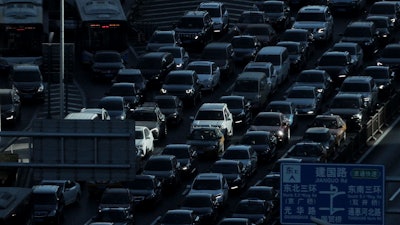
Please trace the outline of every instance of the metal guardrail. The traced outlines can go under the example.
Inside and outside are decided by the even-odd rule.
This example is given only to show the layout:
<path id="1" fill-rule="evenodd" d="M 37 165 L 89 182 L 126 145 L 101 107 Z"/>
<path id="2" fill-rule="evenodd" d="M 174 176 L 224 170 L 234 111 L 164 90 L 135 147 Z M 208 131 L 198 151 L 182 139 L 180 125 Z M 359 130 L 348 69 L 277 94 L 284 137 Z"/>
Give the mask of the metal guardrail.
<path id="1" fill-rule="evenodd" d="M 366 149 L 365 147 L 373 142 L 382 134 L 384 129 L 389 126 L 390 123 L 398 113 L 400 108 L 399 101 L 400 103 L 400 93 L 396 92 L 395 94 L 391 96 L 389 100 L 384 103 L 369 120 L 364 128 L 358 132 L 350 134 L 346 142 L 338 149 L 337 154 L 333 157 L 333 162 L 338 163 L 347 163 L 354 162 L 363 154 Z"/>

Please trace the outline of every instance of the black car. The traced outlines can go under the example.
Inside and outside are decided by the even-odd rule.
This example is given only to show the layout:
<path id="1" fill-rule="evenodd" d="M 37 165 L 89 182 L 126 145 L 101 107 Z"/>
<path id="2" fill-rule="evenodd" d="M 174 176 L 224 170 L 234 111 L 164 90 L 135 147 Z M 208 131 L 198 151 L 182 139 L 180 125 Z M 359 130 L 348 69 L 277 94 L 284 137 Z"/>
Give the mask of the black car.
<path id="1" fill-rule="evenodd" d="M 173 70 L 176 70 L 176 64 L 174 60 L 172 53 L 166 52 L 150 52 L 139 56 L 137 60 L 137 64 L 136 68 L 140 70 L 145 79 L 148 81 L 150 86 L 154 88 L 159 88 L 168 73 Z"/>
<path id="2" fill-rule="evenodd" d="M 195 148 L 188 144 L 167 144 L 164 148 L 161 153 L 163 155 L 174 155 L 179 163 L 180 164 L 178 169 L 180 173 L 181 177 L 191 177 L 197 174 L 198 172 L 198 157 Z"/>
<path id="3" fill-rule="evenodd" d="M 38 65 L 20 64 L 22 65 L 14 65 L 9 77 L 10 81 L 10 85 L 16 90 L 18 95 L 19 95 L 21 100 L 27 103 L 34 101 L 44 102 L 46 94 L 45 85 L 43 79 L 42 74 Z"/>
<path id="4" fill-rule="evenodd" d="M 273 160 L 277 155 L 277 140 L 275 136 L 270 132 L 266 131 L 248 131 L 241 137 L 240 141 L 240 144 L 244 145 L 248 145 L 252 146 L 252 147 L 257 154 L 259 160 L 268 161 Z"/>
<path id="5" fill-rule="evenodd" d="M 349 52 L 327 51 L 319 58 L 316 69 L 320 70 L 324 70 L 328 73 L 332 80 L 334 87 L 339 87 L 345 78 L 352 75 L 356 72 Z"/>
<path id="6" fill-rule="evenodd" d="M 154 97 L 154 100 L 157 104 L 161 111 L 165 116 L 168 124 L 172 124 L 177 125 L 182 122 L 183 118 L 183 110 L 182 112 L 183 105 L 182 101 L 177 96 L 171 95 L 158 95 Z"/>
<path id="7" fill-rule="evenodd" d="M 236 24 L 237 27 L 242 31 L 244 31 L 247 27 L 248 25 L 255 24 L 266 24 L 268 23 L 268 19 L 264 12 L 260 11 L 254 11 L 243 11 L 240 15 Z"/>
<path id="8" fill-rule="evenodd" d="M 318 93 L 320 93 L 322 98 L 321 100 L 329 99 L 327 98 L 332 94 L 333 90 L 332 80 L 330 76 L 325 70 L 309 69 L 310 70 L 305 70 L 301 71 L 293 85 L 294 86 L 298 86 L 302 85 L 307 86 L 312 86 L 317 88 Z"/>
<path id="9" fill-rule="evenodd" d="M 248 177 L 249 177 L 255 174 L 257 170 L 258 160 L 257 154 L 252 147 L 253 146 L 247 145 L 230 145 L 221 157 L 221 159 L 226 160 L 236 160 L 242 162 L 244 170 L 244 174 Z"/>
<path id="10" fill-rule="evenodd" d="M 237 192 L 242 190 L 246 187 L 247 183 L 247 177 L 246 172 L 244 166 L 242 162 L 237 160 L 231 160 L 221 159 L 223 160 L 218 160 L 214 162 L 211 168 L 211 172 L 214 173 L 219 173 L 223 174 L 223 175 L 227 181 L 229 189 L 232 192 Z"/>
<path id="11" fill-rule="evenodd" d="M 15 89 L 0 89 L 1 114 L 1 121 L 3 125 L 15 125 L 21 118 L 21 103 L 20 98 Z"/>
<path id="12" fill-rule="evenodd" d="M 305 132 L 303 136 L 302 141 L 309 141 L 314 142 L 321 143 L 326 150 L 328 158 L 332 158 L 336 152 L 336 148 L 335 137 L 330 131 L 329 128 L 323 127 L 309 127 Z"/>
<path id="13" fill-rule="evenodd" d="M 276 29 L 278 30 L 282 30 L 286 29 L 290 26 L 291 20 L 290 15 L 291 11 L 289 6 L 288 5 L 285 1 L 269 0 L 268 1 L 264 1 L 256 2 L 255 4 L 256 8 L 260 11 L 262 11 L 266 14 L 269 25 L 270 24 Z"/>
<path id="14" fill-rule="evenodd" d="M 110 116 L 110 119 L 123 120 L 125 120 L 127 116 L 127 111 L 128 111 L 126 102 L 122 96 L 106 96 L 102 98 L 101 98 L 98 104 L 98 108 L 105 108 Z"/>
<path id="15" fill-rule="evenodd" d="M 354 22 L 350 22 L 346 27 L 343 33 L 344 34 L 340 34 L 342 37 L 340 41 L 345 42 L 354 42 L 359 44 L 363 49 L 364 53 L 364 57 L 369 58 L 373 57 L 375 53 L 377 53 L 379 49 L 378 31 L 374 22 L 370 21 L 356 21 Z"/>
<path id="16" fill-rule="evenodd" d="M 394 76 L 394 72 L 390 70 L 391 69 L 387 66 L 369 66 L 365 67 L 362 74 L 365 76 L 369 76 L 373 78 L 375 82 L 378 87 L 378 99 L 381 101 L 385 101 L 391 96 L 394 91 L 394 82 L 393 84 Z"/>
<path id="17" fill-rule="evenodd" d="M 228 42 L 214 42 L 206 45 L 203 50 L 201 56 L 200 55 L 201 60 L 211 61 L 215 62 L 218 67 L 220 68 L 221 78 L 228 78 L 232 75 L 234 74 L 234 65 L 233 58 L 235 53 L 232 44 Z"/>
<path id="18" fill-rule="evenodd" d="M 259 199 L 241 199 L 237 204 L 232 214 L 232 217 L 236 217 L 247 218 L 251 220 L 255 225 L 265 225 L 270 223 L 273 218 L 273 214 L 272 205 L 267 201 Z"/>
<path id="19" fill-rule="evenodd" d="M 224 145 L 225 141 L 224 135 L 220 129 L 216 127 L 202 127 L 198 128 L 194 128 L 187 137 L 187 141 L 186 143 L 194 147 L 196 151 L 199 156 L 204 156 L 208 157 L 210 156 L 214 159 L 225 151 Z"/>
<path id="20" fill-rule="evenodd" d="M 140 95 L 141 95 L 141 99 L 145 99 L 146 98 L 147 84 L 148 82 L 144 77 L 142 73 L 139 69 L 125 68 L 124 69 L 120 69 L 112 81 L 112 83 L 126 82 L 135 84 L 135 87 Z"/>
<path id="21" fill-rule="evenodd" d="M 321 143 L 315 142 L 305 141 L 301 141 L 290 147 L 288 151 L 283 155 L 283 158 L 292 158 L 301 159 L 303 163 L 304 162 L 315 163 L 326 163 L 328 160 L 327 152 L 323 145 Z"/>
<path id="22" fill-rule="evenodd" d="M 162 225 L 172 225 L 170 224 L 179 225 L 199 225 L 200 223 L 200 218 L 193 210 L 181 209 L 175 209 L 173 210 L 169 210 L 162 216 L 161 216 L 156 220 L 157 224 Z"/>
<path id="23" fill-rule="evenodd" d="M 375 1 L 370 7 L 369 12 L 366 17 L 373 16 L 385 16 L 389 17 L 390 21 L 390 27 L 395 30 L 399 28 L 400 22 L 400 5 L 398 1 Z"/>
<path id="24" fill-rule="evenodd" d="M 246 126 L 250 124 L 252 117 L 251 103 L 243 96 L 229 95 L 231 96 L 222 96 L 220 97 L 218 102 L 225 103 L 226 103 L 230 112 L 232 113 L 235 127 L 236 126 Z"/>
<path id="25" fill-rule="evenodd" d="M 32 219 L 34 224 L 51 224 L 60 225 L 64 217 L 65 204 L 64 197 L 61 186 L 56 185 L 37 185 L 32 188 L 32 202 L 33 212 Z"/>
<path id="26" fill-rule="evenodd" d="M 195 49 L 202 48 L 213 40 L 213 35 L 214 31 L 212 19 L 210 15 L 207 11 L 187 11 L 179 20 L 175 27 L 175 31 L 178 35 L 181 41 L 183 47 L 190 49 Z"/>
<path id="27" fill-rule="evenodd" d="M 259 40 L 258 40 L 256 36 L 246 35 L 240 35 L 238 36 L 234 36 L 231 41 L 231 43 L 233 47 L 234 54 L 233 58 L 234 62 L 239 63 L 246 63 L 254 60 L 255 56 L 260 48 L 261 48 L 261 44 Z"/>
<path id="28" fill-rule="evenodd" d="M 308 58 L 307 53 L 302 46 L 301 42 L 289 41 L 281 41 L 276 44 L 278 46 L 286 47 L 288 50 L 290 62 L 291 62 L 290 69 L 295 72 L 298 72 L 304 69 L 307 64 Z"/>
<path id="29" fill-rule="evenodd" d="M 97 214 L 84 224 L 86 225 L 97 224 L 109 224 L 128 225 L 132 225 L 135 223 L 134 216 L 132 213 L 121 208 L 110 208 L 97 212 Z"/>
<path id="30" fill-rule="evenodd" d="M 365 127 L 367 122 L 369 118 L 368 114 L 368 110 L 361 94 L 353 93 L 345 93 L 341 94 L 338 94 L 333 98 L 329 107 L 329 111 L 325 114 L 332 114 L 339 115 L 346 122 L 348 131 L 358 132 Z"/>
<path id="31" fill-rule="evenodd" d="M 161 201 L 162 197 L 162 190 L 161 181 L 152 175 L 136 175 L 133 181 L 122 182 L 122 187 L 129 189 L 135 204 L 135 210 L 139 210 L 143 207 L 147 207 L 151 208 L 156 206 Z"/>
<path id="32" fill-rule="evenodd" d="M 243 32 L 243 36 L 244 35 L 256 36 L 257 38 L 260 42 L 262 47 L 268 46 L 272 46 L 276 44 L 278 42 L 279 38 L 278 34 L 272 26 L 273 25 L 267 24 L 251 24 L 247 25 Z"/>
<path id="33" fill-rule="evenodd" d="M 218 204 L 216 200 L 216 196 L 210 193 L 191 193 L 187 195 L 186 195 L 184 199 L 180 205 L 180 209 L 191 210 L 199 217 L 199 223 L 202 224 L 206 225 L 211 223 L 212 225 L 217 219 L 219 214 L 218 209 Z"/>
<path id="34" fill-rule="evenodd" d="M 154 137 L 154 139 L 159 140 L 166 138 L 167 132 L 167 128 L 166 119 L 165 115 L 161 112 L 161 110 L 155 102 L 145 102 L 141 106 L 137 107 L 132 113 L 131 112 L 128 119 L 132 119 L 135 121 L 135 125 L 140 126 L 144 126 L 148 127 L 151 131 Z"/>
<path id="35" fill-rule="evenodd" d="M 120 83 L 116 83 L 112 84 L 112 85 L 106 93 L 107 96 L 121 96 L 123 97 L 127 107 L 129 111 L 133 111 L 142 101 L 141 96 L 136 88 L 135 83 L 130 83 L 122 82 Z"/>
<path id="36" fill-rule="evenodd" d="M 263 186 L 272 187 L 276 190 L 279 191 L 280 189 L 280 173 L 269 173 L 262 178 L 256 182 L 255 186 Z"/>
<path id="37" fill-rule="evenodd" d="M 142 173 L 144 175 L 152 175 L 161 181 L 162 190 L 165 194 L 165 192 L 176 191 L 181 183 L 180 173 L 179 171 L 180 165 L 177 159 L 174 155 L 152 155 L 147 161 L 144 166 Z"/>
<path id="38" fill-rule="evenodd" d="M 120 53 L 116 51 L 96 51 L 93 57 L 92 67 L 92 78 L 95 79 L 113 79 L 120 69 L 125 68 L 125 65 Z"/>
<path id="39" fill-rule="evenodd" d="M 258 199 L 266 201 L 270 203 L 272 212 L 273 215 L 277 215 L 279 212 L 280 207 L 279 190 L 276 189 L 272 186 L 252 186 L 248 188 L 248 190 L 240 197 L 243 199 Z"/>
<path id="40" fill-rule="evenodd" d="M 390 26 L 391 22 L 391 21 L 390 17 L 386 16 L 369 16 L 364 20 L 374 22 L 375 25 L 378 33 L 378 37 L 379 43 L 380 46 L 384 46 L 394 41 L 395 40 L 395 36 L 393 35 L 394 31 L 394 28 Z"/>
<path id="41" fill-rule="evenodd" d="M 380 54 L 380 55 L 376 61 L 378 66 L 387 66 L 389 67 L 391 71 L 395 72 L 396 76 L 399 74 L 400 68 L 400 44 L 398 43 L 392 43 L 394 44 L 389 44 L 383 48 Z"/>
<path id="42" fill-rule="evenodd" d="M 294 28 L 292 29 L 288 29 L 286 30 L 281 34 L 280 41 L 289 41 L 298 42 L 300 43 L 301 51 L 303 52 L 307 59 L 313 54 L 314 50 L 314 41 L 313 36 L 311 32 L 305 29 Z"/>
<path id="43" fill-rule="evenodd" d="M 160 90 L 160 94 L 174 95 L 178 97 L 185 103 L 193 107 L 197 105 L 201 101 L 202 97 L 201 91 L 201 87 L 197 73 L 193 70 L 175 70 L 177 71 L 172 71 L 167 75 L 163 84 Z"/>
<path id="44" fill-rule="evenodd" d="M 127 188 L 106 188 L 102 194 L 101 198 L 99 202 L 98 210 L 101 211 L 105 209 L 114 208 L 120 208 L 133 213 L 135 209 L 135 205 L 133 197 L 129 189 Z"/>

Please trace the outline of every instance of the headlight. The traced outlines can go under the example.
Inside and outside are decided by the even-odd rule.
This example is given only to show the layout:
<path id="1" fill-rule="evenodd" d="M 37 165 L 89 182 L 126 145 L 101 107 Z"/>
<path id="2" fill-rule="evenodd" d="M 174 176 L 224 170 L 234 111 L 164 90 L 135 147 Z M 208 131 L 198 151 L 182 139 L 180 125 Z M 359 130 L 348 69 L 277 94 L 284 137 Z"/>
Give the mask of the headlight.
<path id="1" fill-rule="evenodd" d="M 355 114 L 350 118 L 355 119 L 361 119 L 362 117 L 363 116 L 359 113 Z"/>
<path id="2" fill-rule="evenodd" d="M 383 66 L 383 63 L 379 62 L 377 62 L 377 66 Z"/>
<path id="3" fill-rule="evenodd" d="M 362 99 L 366 102 L 370 102 L 371 98 L 370 100 L 370 97 L 365 97 Z"/>
<path id="4" fill-rule="evenodd" d="M 44 88 L 44 85 L 43 84 L 39 84 L 41 85 L 39 86 L 37 91 L 39 92 L 43 92 Z"/>
<path id="5" fill-rule="evenodd" d="M 193 94 L 194 93 L 193 89 L 188 89 L 184 92 L 186 92 L 186 94 Z"/>
<path id="6" fill-rule="evenodd" d="M 160 91 L 160 93 L 165 94 L 167 93 L 167 90 L 163 88 L 161 88 Z"/>
<path id="7" fill-rule="evenodd" d="M 384 89 L 385 87 L 385 85 L 379 85 L 379 89 Z"/>
<path id="8" fill-rule="evenodd" d="M 323 33 L 327 30 L 324 28 L 320 28 L 316 31 L 319 33 Z"/>
<path id="9" fill-rule="evenodd" d="M 389 20 L 393 23 L 395 23 L 396 22 L 396 18 L 392 18 Z"/>
<path id="10" fill-rule="evenodd" d="M 280 131 L 277 131 L 277 135 L 281 137 L 284 136 L 284 132 L 282 130 L 278 130 Z"/>
<path id="11" fill-rule="evenodd" d="M 323 89 L 321 88 L 319 88 L 318 87 L 317 92 L 322 93 L 323 91 Z"/>
<path id="12" fill-rule="evenodd" d="M 341 74 L 337 76 L 340 78 L 344 78 L 348 76 L 345 74 Z"/>
<path id="13" fill-rule="evenodd" d="M 368 41 L 364 42 L 364 45 L 371 45 L 373 43 L 371 41 Z"/>
<path id="14" fill-rule="evenodd" d="M 177 68 L 182 68 L 183 64 L 181 63 L 177 64 L 176 65 Z"/>

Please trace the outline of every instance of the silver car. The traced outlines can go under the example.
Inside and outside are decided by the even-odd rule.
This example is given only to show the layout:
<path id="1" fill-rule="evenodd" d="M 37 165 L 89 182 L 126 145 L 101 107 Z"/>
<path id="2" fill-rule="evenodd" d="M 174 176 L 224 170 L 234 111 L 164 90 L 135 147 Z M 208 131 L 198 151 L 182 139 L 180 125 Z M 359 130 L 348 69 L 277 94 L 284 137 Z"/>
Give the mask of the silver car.
<path id="1" fill-rule="evenodd" d="M 216 64 L 215 62 L 211 61 L 193 61 L 188 64 L 188 65 L 186 69 L 189 70 L 193 70 L 197 73 L 199 81 L 202 86 L 201 90 L 208 91 L 214 91 L 214 90 L 220 83 L 220 69 Z"/>

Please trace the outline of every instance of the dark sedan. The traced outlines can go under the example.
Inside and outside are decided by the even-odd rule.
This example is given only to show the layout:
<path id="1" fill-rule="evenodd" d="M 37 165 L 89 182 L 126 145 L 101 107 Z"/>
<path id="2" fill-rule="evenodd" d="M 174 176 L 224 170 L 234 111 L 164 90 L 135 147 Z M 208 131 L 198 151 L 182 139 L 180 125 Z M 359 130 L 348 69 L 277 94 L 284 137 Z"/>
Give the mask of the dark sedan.
<path id="1" fill-rule="evenodd" d="M 199 128 L 194 128 L 190 133 L 187 138 L 187 143 L 194 147 L 199 156 L 210 156 L 213 158 L 217 157 L 225 151 L 224 143 L 225 141 L 224 135 L 219 128 L 215 127 L 203 127 Z"/>
<path id="2" fill-rule="evenodd" d="M 212 225 L 217 220 L 218 214 L 218 204 L 214 195 L 209 193 L 191 193 L 186 196 L 185 197 L 181 205 L 180 204 L 180 209 L 190 210 L 194 211 L 195 214 L 199 216 L 199 220 L 200 224 L 202 224 L 206 225 L 211 223 Z"/>
<path id="3" fill-rule="evenodd" d="M 327 154 L 327 157 L 330 158 L 334 156 L 336 149 L 335 136 L 330 132 L 329 128 L 323 127 L 309 127 L 305 132 L 303 136 L 302 141 L 309 141 L 314 142 L 321 143 L 326 150 Z"/>
<path id="4" fill-rule="evenodd" d="M 265 225 L 269 224 L 269 223 L 273 217 L 273 212 L 272 207 L 270 203 L 264 200 L 256 199 L 242 199 L 236 206 L 232 215 L 232 217 L 236 217 L 247 218 L 251 220 L 255 225 Z"/>
<path id="5" fill-rule="evenodd" d="M 123 97 L 125 102 L 126 102 L 126 107 L 131 111 L 133 111 L 142 101 L 141 96 L 134 83 L 128 83 L 123 82 L 119 83 L 114 83 L 109 89 L 106 93 L 107 96 L 121 96 Z"/>
<path id="6" fill-rule="evenodd" d="M 380 66 L 388 66 L 392 71 L 396 73 L 396 75 L 399 73 L 400 69 L 400 44 L 396 43 L 392 44 L 389 44 L 383 48 L 380 55 L 377 60 L 377 65 Z"/>
<path id="7" fill-rule="evenodd" d="M 372 77 L 378 87 L 378 96 L 379 100 L 384 101 L 388 100 L 388 98 L 392 95 L 395 90 L 394 83 L 393 84 L 394 76 L 394 72 L 390 70 L 391 69 L 387 66 L 366 66 L 363 71 L 363 75 Z"/>
<path id="8" fill-rule="evenodd" d="M 234 55 L 233 60 L 237 63 L 246 63 L 254 60 L 255 56 L 260 48 L 261 48 L 261 44 L 259 40 L 258 40 L 256 36 L 246 35 L 242 35 L 238 36 L 234 36 L 231 41 L 232 47 L 233 47 Z"/>
<path id="9" fill-rule="evenodd" d="M 115 51 L 98 51 L 94 54 L 93 59 L 92 69 L 93 77 L 94 79 L 98 78 L 105 79 L 113 79 L 120 69 L 125 68 L 124 62 L 119 52 Z"/>
<path id="10" fill-rule="evenodd" d="M 157 104 L 161 111 L 165 116 L 168 124 L 172 124 L 177 125 L 182 122 L 183 118 L 183 112 L 182 107 L 183 109 L 183 104 L 181 100 L 176 96 L 170 95 L 159 95 L 154 97 L 154 100 Z"/>
<path id="11" fill-rule="evenodd" d="M 305 141 L 307 142 L 299 142 L 291 147 L 283 157 L 301 159 L 303 163 L 304 162 L 315 163 L 326 163 L 328 159 L 327 152 L 323 145 L 320 143 L 315 142 L 311 142 Z"/>
<path id="12" fill-rule="evenodd" d="M 146 207 L 154 207 L 158 203 L 159 203 L 162 198 L 162 189 L 161 182 L 155 176 L 151 175 L 136 175 L 134 181 L 129 181 L 122 183 L 123 187 L 128 188 L 133 197 L 136 206 L 136 210 L 143 206 Z"/>
<path id="13" fill-rule="evenodd" d="M 289 58 L 291 63 L 290 68 L 293 72 L 298 72 L 305 68 L 308 58 L 307 53 L 302 46 L 300 42 L 288 41 L 281 41 L 276 44 L 278 46 L 286 47 L 289 53 Z"/>
<path id="14" fill-rule="evenodd" d="M 237 160 L 227 160 L 224 159 L 214 162 L 211 168 L 211 172 L 214 173 L 219 173 L 223 174 L 223 175 L 227 181 L 229 188 L 230 191 L 240 191 L 244 189 L 247 183 L 247 180 L 245 172 L 246 172 L 243 163 Z"/>
<path id="15" fill-rule="evenodd" d="M 324 53 L 318 60 L 316 69 L 325 70 L 330 76 L 333 82 L 334 86 L 339 87 L 345 78 L 354 74 L 355 72 L 355 67 L 352 60 L 349 52 L 330 51 Z"/>
<path id="16" fill-rule="evenodd" d="M 195 150 L 195 148 L 190 145 L 186 144 L 169 144 L 164 147 L 164 148 L 161 153 L 163 155 L 174 155 L 179 163 L 180 164 L 178 170 L 180 171 L 180 175 L 183 177 L 190 177 L 195 175 L 198 171 L 198 164 L 197 153 Z"/>
<path id="17" fill-rule="evenodd" d="M 221 96 L 219 100 L 219 102 L 224 103 L 226 103 L 230 112 L 232 113 L 235 127 L 236 126 L 246 126 L 250 124 L 252 118 L 251 103 L 243 96 L 229 95 L 231 96 Z"/>
<path id="18" fill-rule="evenodd" d="M 255 3 L 256 8 L 260 11 L 263 11 L 267 17 L 268 22 L 276 29 L 278 30 L 282 30 L 287 29 L 290 25 L 291 21 L 290 14 L 291 11 L 290 8 L 285 1 L 280 1 L 270 0 L 268 1 L 260 1 Z"/>
<path id="19" fill-rule="evenodd" d="M 259 160 L 268 161 L 273 160 L 277 155 L 277 140 L 275 136 L 270 132 L 266 131 L 247 131 L 242 137 L 240 141 L 240 144 L 245 145 L 251 145 L 256 152 Z"/>
<path id="20" fill-rule="evenodd" d="M 277 33 L 273 27 L 269 24 L 249 24 L 243 32 L 244 35 L 247 35 L 256 36 L 259 41 L 260 41 L 262 46 L 268 46 L 275 45 L 278 41 L 279 38 Z"/>

